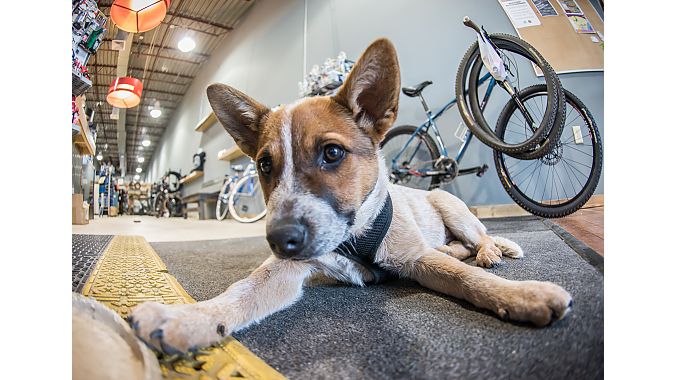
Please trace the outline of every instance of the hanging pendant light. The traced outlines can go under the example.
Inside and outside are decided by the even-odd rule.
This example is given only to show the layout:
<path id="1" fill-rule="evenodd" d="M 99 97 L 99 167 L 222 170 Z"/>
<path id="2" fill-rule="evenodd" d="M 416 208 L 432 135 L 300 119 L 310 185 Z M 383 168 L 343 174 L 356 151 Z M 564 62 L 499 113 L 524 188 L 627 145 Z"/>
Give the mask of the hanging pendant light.
<path id="1" fill-rule="evenodd" d="M 119 28 L 128 32 L 137 33 L 148 31 L 160 25 L 165 16 L 170 5 L 170 0 L 115 0 L 111 6 L 110 15 L 113 21 Z"/>
<path id="2" fill-rule="evenodd" d="M 122 108 L 131 108 L 136 106 L 140 103 L 143 85 L 141 81 L 132 77 L 118 77 L 111 85 L 108 92 L 107 99 L 108 103 L 115 107 Z"/>

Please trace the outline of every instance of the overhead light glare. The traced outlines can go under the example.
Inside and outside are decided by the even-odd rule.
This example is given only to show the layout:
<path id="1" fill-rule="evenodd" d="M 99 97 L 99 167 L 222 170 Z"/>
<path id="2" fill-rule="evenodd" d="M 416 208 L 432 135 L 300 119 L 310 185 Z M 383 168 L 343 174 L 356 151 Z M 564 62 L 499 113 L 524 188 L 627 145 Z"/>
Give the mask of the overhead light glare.
<path id="1" fill-rule="evenodd" d="M 196 44 L 194 40 L 189 37 L 185 37 L 179 41 L 178 44 L 178 49 L 182 51 L 183 52 L 189 52 L 193 50 L 195 48 Z"/>

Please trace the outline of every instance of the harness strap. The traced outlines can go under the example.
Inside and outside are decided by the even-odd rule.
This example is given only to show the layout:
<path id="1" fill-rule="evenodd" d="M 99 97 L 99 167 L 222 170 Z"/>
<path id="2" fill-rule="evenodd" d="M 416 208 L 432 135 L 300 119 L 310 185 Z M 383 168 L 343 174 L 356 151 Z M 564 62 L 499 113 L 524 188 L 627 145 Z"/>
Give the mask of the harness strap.
<path id="1" fill-rule="evenodd" d="M 373 284 L 382 282 L 391 277 L 391 273 L 375 262 L 375 257 L 376 253 L 388 231 L 392 220 L 393 212 L 393 208 L 390 194 L 388 193 L 385 204 L 368 230 L 362 235 L 358 237 L 354 236 L 340 244 L 335 250 L 335 252 L 345 257 L 358 263 L 367 269 L 372 274 L 373 280 L 369 283 Z"/>

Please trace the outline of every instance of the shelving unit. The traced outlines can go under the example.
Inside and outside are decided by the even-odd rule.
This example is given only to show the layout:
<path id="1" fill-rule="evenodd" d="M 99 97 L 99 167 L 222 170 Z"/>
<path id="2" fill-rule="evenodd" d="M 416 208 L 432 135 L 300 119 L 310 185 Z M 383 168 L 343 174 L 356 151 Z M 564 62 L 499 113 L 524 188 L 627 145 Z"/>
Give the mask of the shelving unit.
<path id="1" fill-rule="evenodd" d="M 83 96 L 78 96 L 76 99 L 76 103 L 78 110 L 79 116 L 76 124 L 72 124 L 73 142 L 83 155 L 95 155 L 95 149 L 96 149 L 93 137 L 91 132 L 89 129 L 84 110 L 85 101 Z M 78 129 L 76 134 L 76 128 Z"/>
<path id="2" fill-rule="evenodd" d="M 240 148 L 236 145 L 233 146 L 233 147 L 222 150 L 219 152 L 217 158 L 220 160 L 227 161 L 231 161 L 236 159 L 245 155 Z"/>
<path id="3" fill-rule="evenodd" d="M 92 87 L 92 81 L 79 74 L 73 70 L 72 73 L 72 95 L 78 96 L 82 94 Z"/>
<path id="4" fill-rule="evenodd" d="M 195 129 L 196 132 L 204 132 L 217 122 L 217 119 L 214 112 L 211 112 L 211 113 L 199 122 Z"/>
<path id="5" fill-rule="evenodd" d="M 186 176 L 180 179 L 179 183 L 182 184 L 188 184 L 203 176 L 205 172 L 201 171 L 193 171 L 193 172 Z"/>

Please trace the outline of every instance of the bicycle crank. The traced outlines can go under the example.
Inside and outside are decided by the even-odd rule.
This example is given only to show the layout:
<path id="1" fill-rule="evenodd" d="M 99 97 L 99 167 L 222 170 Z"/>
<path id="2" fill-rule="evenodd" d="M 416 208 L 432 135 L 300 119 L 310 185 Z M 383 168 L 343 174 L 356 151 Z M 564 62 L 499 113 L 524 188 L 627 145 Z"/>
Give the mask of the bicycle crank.
<path id="1" fill-rule="evenodd" d="M 439 157 L 434 164 L 434 168 L 442 172 L 441 179 L 446 182 L 451 181 L 459 175 L 459 169 L 457 161 L 455 159 L 447 157 Z"/>

